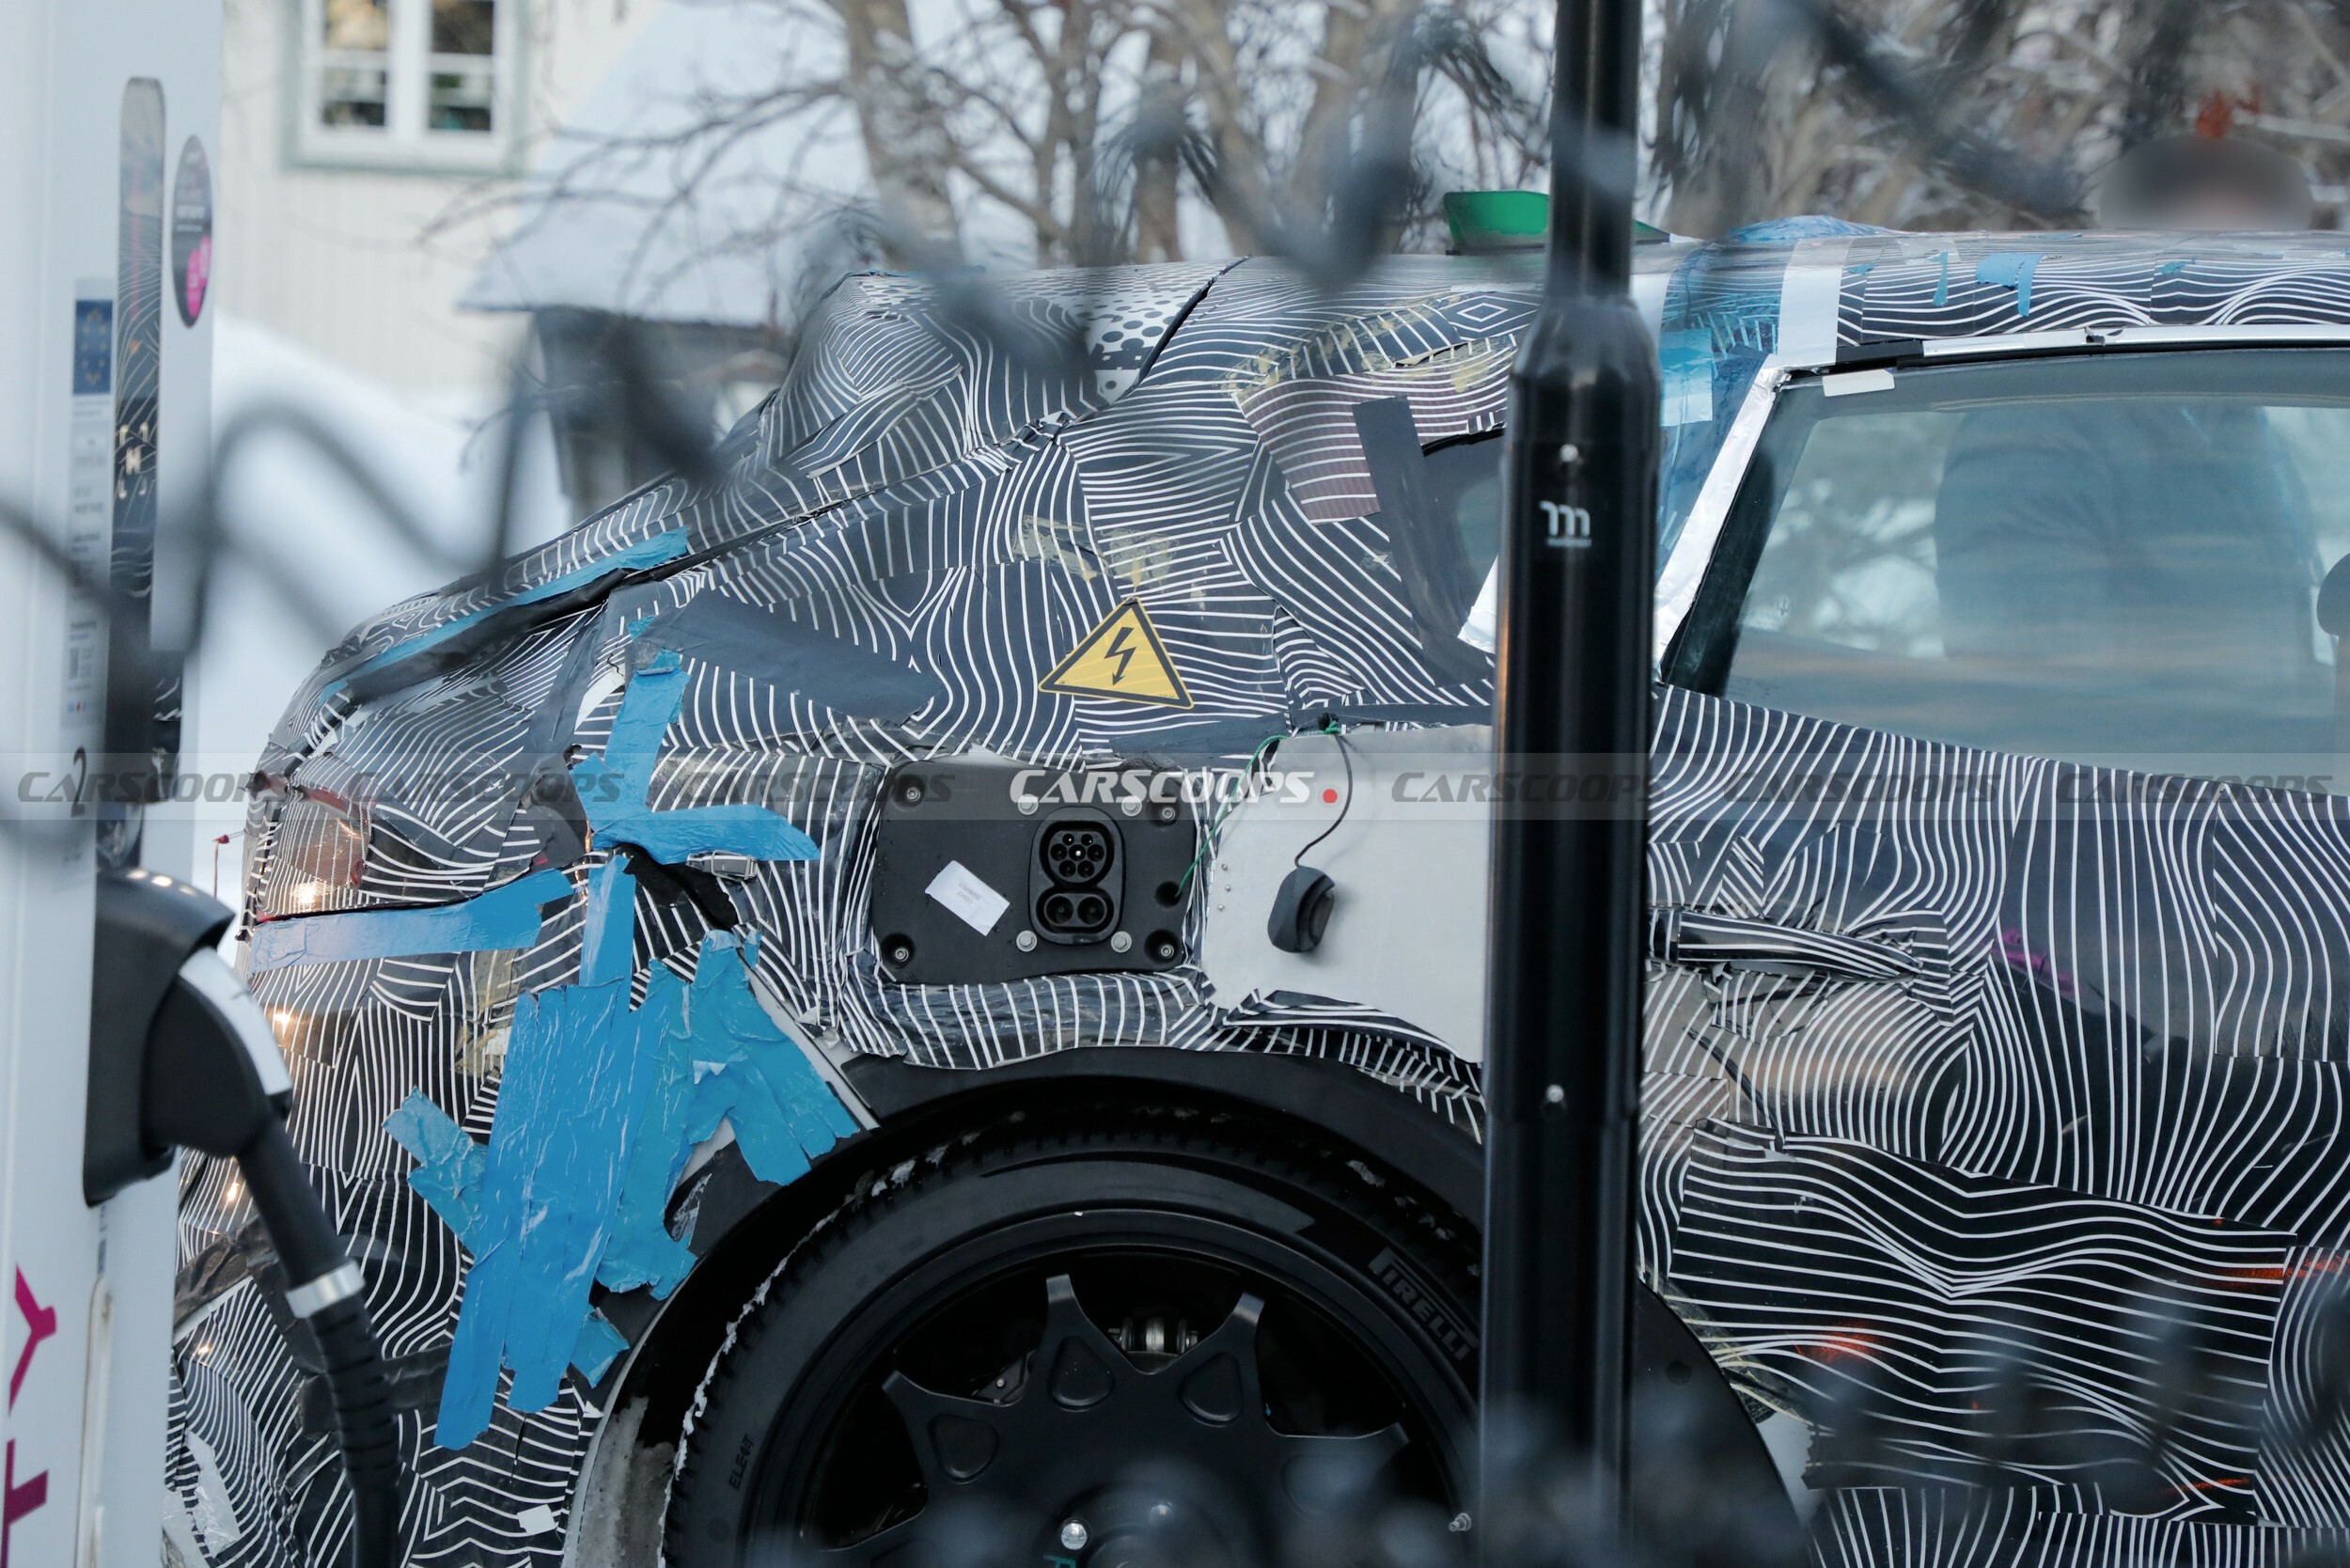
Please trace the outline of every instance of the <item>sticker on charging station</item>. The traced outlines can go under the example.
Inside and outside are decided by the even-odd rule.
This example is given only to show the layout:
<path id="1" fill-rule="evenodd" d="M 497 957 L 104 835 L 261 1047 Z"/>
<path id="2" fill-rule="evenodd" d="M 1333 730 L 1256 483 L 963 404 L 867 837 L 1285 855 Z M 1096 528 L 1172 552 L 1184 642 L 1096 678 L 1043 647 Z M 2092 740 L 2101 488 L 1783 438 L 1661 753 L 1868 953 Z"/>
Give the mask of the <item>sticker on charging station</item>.
<path id="1" fill-rule="evenodd" d="M 1009 904 L 1009 900 L 958 861 L 949 861 L 926 887 L 926 893 L 983 936 L 990 933 Z"/>
<path id="2" fill-rule="evenodd" d="M 198 138 L 190 136 L 183 146 L 172 191 L 170 241 L 175 298 L 183 324 L 194 327 L 201 313 L 208 292 L 212 258 L 213 203 L 208 157 Z"/>
<path id="3" fill-rule="evenodd" d="M 107 577 L 112 530 L 114 409 L 115 279 L 98 277 L 77 280 L 73 308 L 73 347 L 68 462 L 67 544 L 70 558 L 88 583 Z M 63 712 L 71 744 L 98 745 L 94 726 L 101 712 L 106 654 L 105 622 L 99 598 L 78 588 L 68 593 Z"/>

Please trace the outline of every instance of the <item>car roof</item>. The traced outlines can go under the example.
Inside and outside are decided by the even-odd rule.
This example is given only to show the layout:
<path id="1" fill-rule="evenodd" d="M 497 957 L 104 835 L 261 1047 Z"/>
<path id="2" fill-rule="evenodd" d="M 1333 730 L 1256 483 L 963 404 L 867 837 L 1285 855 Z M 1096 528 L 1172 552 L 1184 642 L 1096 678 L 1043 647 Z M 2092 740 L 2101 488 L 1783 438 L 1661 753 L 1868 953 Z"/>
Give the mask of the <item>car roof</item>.
<path id="1" fill-rule="evenodd" d="M 1712 326 L 1729 347 L 1809 331 L 1816 342 L 1825 324 L 1841 346 L 1919 338 L 1984 337 L 2079 329 L 2104 331 L 2141 327 L 2350 324 L 2350 247 L 2335 233 L 1919 233 L 1885 230 L 1815 217 L 1752 226 L 1717 241 L 1661 246 L 1644 272 L 1668 274 L 1667 328 Z M 1809 306 L 1813 320 L 1792 320 Z"/>

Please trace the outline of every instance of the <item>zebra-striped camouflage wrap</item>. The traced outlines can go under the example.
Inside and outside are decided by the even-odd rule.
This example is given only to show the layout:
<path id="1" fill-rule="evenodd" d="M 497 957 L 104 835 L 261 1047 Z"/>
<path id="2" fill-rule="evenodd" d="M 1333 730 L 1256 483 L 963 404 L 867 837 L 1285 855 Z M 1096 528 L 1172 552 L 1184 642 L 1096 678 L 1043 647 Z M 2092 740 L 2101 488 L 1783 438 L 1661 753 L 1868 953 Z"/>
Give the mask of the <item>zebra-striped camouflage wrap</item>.
<path id="1" fill-rule="evenodd" d="M 1262 262 L 1036 275 L 958 295 L 893 276 L 846 280 L 812 321 L 788 383 L 721 446 L 712 478 L 655 484 L 483 582 L 413 600 L 353 633 L 297 695 L 260 764 L 244 874 L 257 919 L 454 904 L 550 866 L 572 882 L 527 949 L 286 964 L 253 976 L 293 1060 L 297 1141 L 364 1260 L 415 1476 L 405 1526 L 416 1563 L 549 1564 L 560 1558 L 580 1465 L 603 1412 L 587 1378 L 452 1451 L 431 1431 L 469 1259 L 408 1179 L 385 1120 L 419 1092 L 478 1141 L 490 1137 L 517 997 L 579 980 L 586 883 L 600 866 L 571 770 L 603 752 L 635 672 L 661 649 L 682 655 L 684 695 L 648 783 L 653 812 L 736 804 L 781 813 L 821 849 L 722 883 L 739 928 L 757 934 L 753 986 L 809 1051 L 965 1069 L 1097 1045 L 1308 1053 L 1344 1061 L 1475 1131 L 1476 1068 L 1423 1027 L 1338 998 L 1214 996 L 1197 968 L 921 988 L 886 980 L 865 918 L 882 777 L 899 760 L 977 752 L 1057 767 L 1131 763 L 1228 776 L 1267 740 L 1321 725 L 1486 723 L 1492 683 L 1426 640 L 1373 494 L 1354 410 L 1401 397 L 1424 446 L 1499 430 L 1514 343 L 1537 305 L 1529 259 L 1400 259 L 1332 295 Z M 2126 776 L 1888 737 L 1670 691 L 1658 711 L 1642 1241 L 1645 1274 L 1702 1337 L 1754 1408 L 1810 1422 L 1824 1562 L 1894 1565 L 2166 1561 L 2283 1565 L 2350 1523 L 2350 1445 L 2327 1426 L 2350 1164 L 2341 1144 L 2350 1099 L 2350 824 L 2343 801 L 2203 784 L 2148 796 Z M 1644 256 L 1668 357 L 1669 532 L 1763 357 L 1787 346 L 2139 323 L 2350 323 L 2350 256 L 2315 241 L 1888 235 L 1837 226 Z M 333 1560 L 348 1529 L 328 1414 L 232 1171 L 193 1160 L 185 1176 L 171 1476 L 200 1552 L 219 1566 Z M 1145 610 L 1190 705 L 1043 690 L 1055 666 L 1125 604 Z M 633 992 L 658 964 L 692 976 L 711 913 L 637 886 Z M 1985 1428 L 1983 1392 L 2024 1383 L 2084 1440 L 2036 1446 Z M 1826 768 L 1885 784 L 1827 798 L 1773 781 Z M 2104 1463 L 2132 1443 L 2158 1455 L 2154 1486 Z M 1481 964 L 1481 933 L 1458 932 L 1431 961 Z M 2164 1382 L 2184 1366 L 2202 1381 L 2183 1406 Z"/>

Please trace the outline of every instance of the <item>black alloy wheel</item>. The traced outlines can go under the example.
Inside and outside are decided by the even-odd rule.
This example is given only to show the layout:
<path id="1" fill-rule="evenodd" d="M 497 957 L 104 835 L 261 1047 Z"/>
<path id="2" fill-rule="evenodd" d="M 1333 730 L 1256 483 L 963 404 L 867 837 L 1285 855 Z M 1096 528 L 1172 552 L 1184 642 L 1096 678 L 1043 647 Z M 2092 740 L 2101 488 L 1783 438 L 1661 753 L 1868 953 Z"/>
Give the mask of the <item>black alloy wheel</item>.
<path id="1" fill-rule="evenodd" d="M 836 1563 L 865 1568 L 1219 1568 L 1377 1562 L 1381 1529 L 1444 1532 L 1467 1494 L 1474 1363 L 1474 1231 L 1404 1185 L 1284 1129 L 1221 1113 L 1096 1108 L 1089 1113 L 1035 1116 L 870 1178 L 773 1276 L 710 1371 L 669 1497 L 666 1558 L 679 1568 Z"/>

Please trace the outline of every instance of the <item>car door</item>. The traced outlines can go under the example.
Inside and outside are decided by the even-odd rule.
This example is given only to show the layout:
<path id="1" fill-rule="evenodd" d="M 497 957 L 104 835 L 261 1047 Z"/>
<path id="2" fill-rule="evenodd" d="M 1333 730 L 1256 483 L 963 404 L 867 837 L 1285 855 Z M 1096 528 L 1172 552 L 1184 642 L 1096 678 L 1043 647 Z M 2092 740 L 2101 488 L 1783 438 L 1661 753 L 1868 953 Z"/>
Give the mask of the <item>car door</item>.
<path id="1" fill-rule="evenodd" d="M 2320 572 L 2350 552 L 2350 350 L 2239 348 L 1924 366 L 1786 378 L 1717 530 L 1692 525 L 1704 573 L 1663 660 L 1653 799 L 1645 1256 L 1657 1282 L 1756 1403 L 1803 1423 L 1832 1553 L 1857 1561 L 1958 1561 L 1990 1534 L 2053 1544 L 2051 1560 L 2182 1549 L 2216 1529 L 2350 1525 L 2350 1452 L 2332 1413 L 2350 1179 L 2350 785 L 2333 645 L 2312 615 Z"/>

